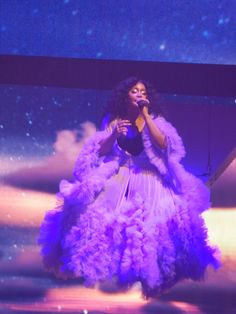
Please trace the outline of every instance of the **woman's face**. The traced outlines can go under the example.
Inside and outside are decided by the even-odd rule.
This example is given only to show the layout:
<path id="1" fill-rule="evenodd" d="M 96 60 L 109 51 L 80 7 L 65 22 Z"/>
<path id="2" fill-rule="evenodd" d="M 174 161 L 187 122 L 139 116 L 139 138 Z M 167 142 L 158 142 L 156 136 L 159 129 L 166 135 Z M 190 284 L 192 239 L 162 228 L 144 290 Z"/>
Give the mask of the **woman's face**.
<path id="1" fill-rule="evenodd" d="M 145 99 L 147 99 L 147 93 L 146 88 L 144 84 L 140 82 L 138 82 L 129 90 L 128 95 L 129 103 L 132 105 L 137 106 L 137 101 Z"/>

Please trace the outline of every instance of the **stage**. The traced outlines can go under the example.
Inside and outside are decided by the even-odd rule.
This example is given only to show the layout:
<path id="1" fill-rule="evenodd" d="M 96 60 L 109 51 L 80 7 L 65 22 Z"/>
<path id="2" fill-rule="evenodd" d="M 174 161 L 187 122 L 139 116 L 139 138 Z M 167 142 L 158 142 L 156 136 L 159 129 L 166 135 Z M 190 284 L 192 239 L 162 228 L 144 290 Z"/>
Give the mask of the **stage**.
<path id="1" fill-rule="evenodd" d="M 57 279 L 43 269 L 39 248 L 36 243 L 38 234 L 38 226 L 44 214 L 41 208 L 54 201 L 54 196 L 46 193 L 27 191 L 1 185 L 2 194 L 1 215 L 0 221 L 1 226 L 0 299 L 0 314 L 17 313 L 127 313 L 161 313 L 230 314 L 236 312 L 236 235 L 235 230 L 236 208 L 226 209 L 214 208 L 204 214 L 209 231 L 211 243 L 217 243 L 222 253 L 222 267 L 217 271 L 209 269 L 204 281 L 200 282 L 185 281 L 180 283 L 160 297 L 153 299 L 146 300 L 142 298 L 139 282 L 126 292 L 116 291 L 110 282 L 99 287 L 87 288 L 83 286 L 82 280 L 69 280 Z M 33 211 L 32 206 L 37 209 Z"/>

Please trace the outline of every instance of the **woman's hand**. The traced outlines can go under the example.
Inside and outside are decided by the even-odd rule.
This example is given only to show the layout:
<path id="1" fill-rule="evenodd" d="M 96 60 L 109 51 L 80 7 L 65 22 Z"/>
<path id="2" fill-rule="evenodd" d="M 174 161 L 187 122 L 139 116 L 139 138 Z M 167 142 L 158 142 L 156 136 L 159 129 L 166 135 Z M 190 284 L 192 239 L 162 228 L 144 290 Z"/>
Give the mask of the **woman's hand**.
<path id="1" fill-rule="evenodd" d="M 103 140 L 99 143 L 100 145 L 99 155 L 102 156 L 108 154 L 112 151 L 113 147 L 114 144 L 117 138 L 122 135 L 126 135 L 128 131 L 128 126 L 131 126 L 131 122 L 129 120 L 125 120 L 119 119 L 111 123 L 110 127 L 112 131 L 108 137 Z"/>
<path id="2" fill-rule="evenodd" d="M 122 135 L 126 136 L 128 131 L 128 127 L 131 126 L 131 122 L 129 120 L 125 120 L 119 119 L 116 122 L 116 123 L 113 128 L 113 132 L 112 132 L 115 137 L 117 138 Z"/>
<path id="3" fill-rule="evenodd" d="M 144 119 L 149 116 L 148 107 L 147 106 L 143 106 L 143 107 L 140 111 L 141 115 Z"/>

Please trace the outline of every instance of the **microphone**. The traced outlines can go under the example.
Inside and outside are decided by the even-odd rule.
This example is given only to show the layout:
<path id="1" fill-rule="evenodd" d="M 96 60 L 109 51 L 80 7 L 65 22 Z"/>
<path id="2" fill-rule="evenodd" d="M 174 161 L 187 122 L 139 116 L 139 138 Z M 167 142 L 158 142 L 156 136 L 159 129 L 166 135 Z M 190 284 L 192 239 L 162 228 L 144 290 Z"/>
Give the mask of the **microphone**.
<path id="1" fill-rule="evenodd" d="M 143 107 L 147 106 L 145 107 L 149 107 L 150 102 L 148 101 L 150 100 L 144 99 L 140 99 L 142 100 L 138 100 L 137 103 L 140 110 L 144 109 L 143 108 Z"/>

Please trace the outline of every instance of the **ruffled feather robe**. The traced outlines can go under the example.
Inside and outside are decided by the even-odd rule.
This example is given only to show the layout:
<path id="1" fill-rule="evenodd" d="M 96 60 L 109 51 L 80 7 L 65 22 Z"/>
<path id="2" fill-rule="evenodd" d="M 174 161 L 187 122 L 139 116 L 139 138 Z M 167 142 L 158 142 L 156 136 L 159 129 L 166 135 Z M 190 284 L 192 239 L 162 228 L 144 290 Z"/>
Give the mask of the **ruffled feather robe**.
<path id="1" fill-rule="evenodd" d="M 217 249 L 208 245 L 207 230 L 201 213 L 209 207 L 209 191 L 198 178 L 187 172 L 180 163 L 185 154 L 185 150 L 181 139 L 173 126 L 162 117 L 158 117 L 153 120 L 166 136 L 168 144 L 167 149 L 161 150 L 152 144 L 147 127 L 143 128 L 142 135 L 144 150 L 139 156 L 133 156 L 122 150 L 115 144 L 111 153 L 104 157 L 99 157 L 100 142 L 110 134 L 107 130 L 98 132 L 89 140 L 80 153 L 75 166 L 73 182 L 61 180 L 59 197 L 64 203 L 47 213 L 41 226 L 39 241 L 42 247 L 42 253 L 45 266 L 63 278 L 77 277 L 83 277 L 86 285 L 90 286 L 110 280 L 120 288 L 129 288 L 135 281 L 141 281 L 143 295 L 147 297 L 160 294 L 180 280 L 187 278 L 198 280 L 202 279 L 209 264 L 216 268 L 220 265 L 217 256 Z"/>

